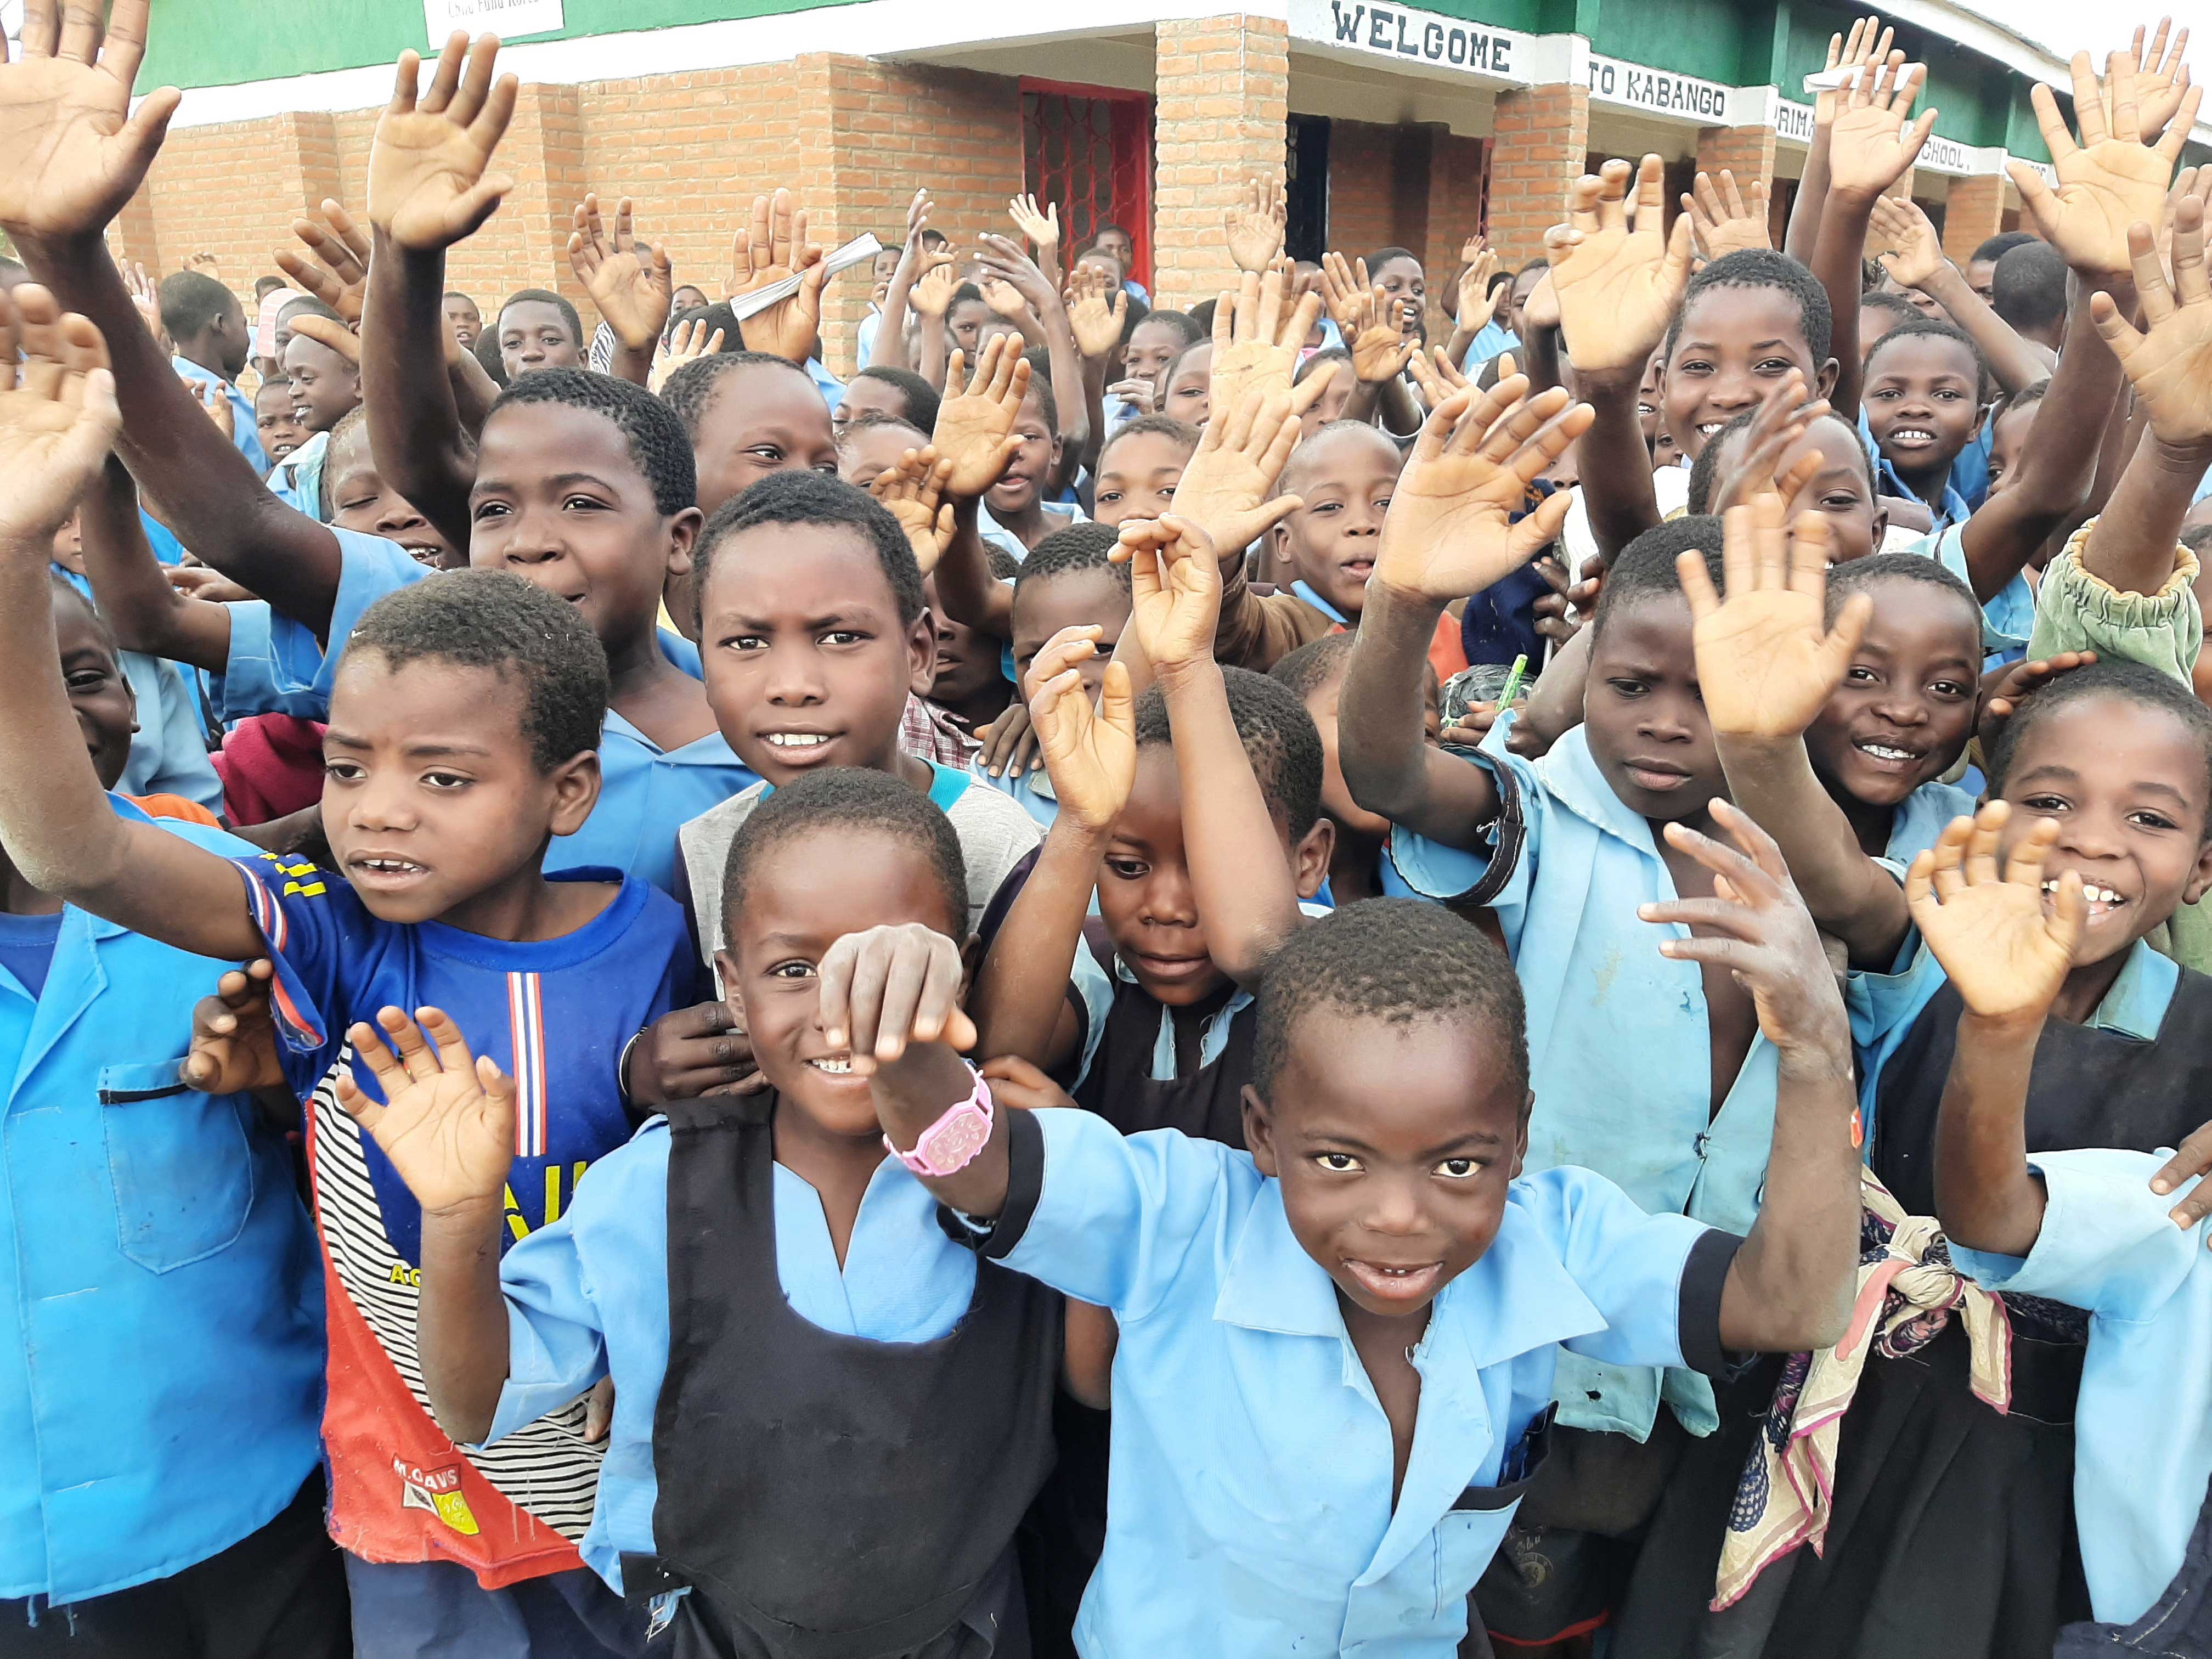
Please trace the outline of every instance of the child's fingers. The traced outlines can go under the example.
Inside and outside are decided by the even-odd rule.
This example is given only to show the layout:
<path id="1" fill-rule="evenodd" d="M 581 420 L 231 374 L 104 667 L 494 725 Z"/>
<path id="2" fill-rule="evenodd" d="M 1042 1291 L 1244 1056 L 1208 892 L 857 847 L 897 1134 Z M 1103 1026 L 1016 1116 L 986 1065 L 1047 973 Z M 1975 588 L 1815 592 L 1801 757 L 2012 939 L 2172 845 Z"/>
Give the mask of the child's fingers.
<path id="1" fill-rule="evenodd" d="M 1738 845 L 1733 847 L 1680 823 L 1668 823 L 1664 832 L 1669 842 L 1719 876 L 1730 878 L 1747 904 L 1761 904 L 1781 898 L 1787 888 L 1787 874 L 1776 843 L 1746 815 L 1726 802 L 1715 800 L 1712 806 L 1716 824 L 1727 829 Z"/>
<path id="2" fill-rule="evenodd" d="M 1128 666 L 1119 660 L 1109 660 L 1103 672 L 1097 714 L 1101 722 L 1118 732 L 1133 742 L 1135 728 L 1133 683 Z"/>
<path id="3" fill-rule="evenodd" d="M 1962 867 L 1968 885 L 1995 884 L 2000 878 L 1996 853 L 2004 822 L 2002 816 L 1986 812 L 1977 817 L 1975 828 L 1966 845 Z"/>
<path id="4" fill-rule="evenodd" d="M 388 1109 L 367 1095 L 347 1072 L 341 1070 L 334 1079 L 334 1094 L 337 1105 L 366 1132 L 373 1134 L 377 1124 Z"/>
<path id="5" fill-rule="evenodd" d="M 1918 920 L 1925 908 L 1934 902 L 1932 876 L 1936 856 L 1931 849 L 1923 849 L 1915 855 L 1907 869 L 1905 884 L 1905 895 L 1909 911 Z"/>
<path id="6" fill-rule="evenodd" d="M 450 1073 L 473 1068 L 474 1058 L 458 1024 L 444 1010 L 431 1006 L 416 1010 L 416 1020 L 430 1045 L 440 1070 Z"/>
<path id="7" fill-rule="evenodd" d="M 406 1086 L 410 1079 L 405 1067 L 386 1046 L 383 1033 L 368 1022 L 356 1022 L 347 1030 L 356 1065 L 365 1065 L 388 1098 Z M 397 1015 L 398 1010 L 386 1010 Z"/>
<path id="8" fill-rule="evenodd" d="M 2086 922 L 2087 902 L 2083 881 L 2078 872 L 2069 870 L 2058 875 L 2055 891 L 2051 930 L 2051 939 L 2061 947 L 2070 959 Z"/>
<path id="9" fill-rule="evenodd" d="M 1746 936 L 1747 928 L 1756 925 L 1756 920 L 1745 904 L 1723 896 L 1698 897 L 1647 902 L 1638 906 L 1638 916 L 1647 923 L 1724 929 L 1731 936 Z"/>
<path id="10" fill-rule="evenodd" d="M 877 998 L 873 1024 L 874 1036 L 867 1049 L 876 1061 L 889 1062 L 900 1059 L 910 1040 L 927 1040 L 921 1029 L 933 952 L 919 947 L 909 939 L 901 939 L 895 946 L 881 951 L 881 971 L 856 978 L 856 1036 L 865 1019 L 865 1002 L 872 988 Z"/>
<path id="11" fill-rule="evenodd" d="M 1759 942 L 1731 936 L 1668 938 L 1659 941 L 1659 953 L 1674 960 L 1698 963 L 1701 966 L 1722 966 L 1750 980 L 1771 966 L 1772 957 L 1769 951 Z M 1741 918 L 1752 913 L 1738 910 L 1735 915 Z"/>
<path id="12" fill-rule="evenodd" d="M 1711 580 L 1710 572 L 1702 553 L 1686 550 L 1676 556 L 1678 577 L 1695 621 L 1701 621 L 1719 609 L 1720 601 Z M 1725 572 L 1730 592 L 1740 591 L 1735 570 Z M 1731 519 L 1741 509 L 1732 508 L 1729 510 Z M 1733 545 L 1735 538 L 1730 536 L 1726 545 Z"/>
<path id="13" fill-rule="evenodd" d="M 434 1078 L 440 1069 L 436 1055 L 414 1021 L 397 1007 L 387 1006 L 379 1010 L 376 1019 L 385 1036 L 396 1053 L 398 1061 L 410 1079 L 422 1082 Z"/>
<path id="14" fill-rule="evenodd" d="M 2153 1193 L 2169 1193 L 2185 1181 L 2212 1173 L 2212 1123 L 2208 1123 L 2185 1139 L 2176 1151 L 2153 1175 L 2148 1184 Z M 2212 1212 L 2212 1185 L 2201 1186 L 2170 1213 L 2176 1221 L 2189 1226 Z M 2189 1219 L 2184 1220 L 2184 1211 L 2189 1212 Z"/>
<path id="15" fill-rule="evenodd" d="M 2050 853 L 2057 840 L 2058 825 L 2056 820 L 2045 818 L 2033 823 L 2015 842 L 2006 861 L 2002 879 L 2010 884 L 2039 887 L 2045 876 Z M 2001 801 L 1990 804 L 1999 811 L 1994 814 L 1986 807 L 1983 813 L 2001 826 L 2009 820 L 2009 805 Z"/>
<path id="16" fill-rule="evenodd" d="M 919 995 L 909 1027 L 914 1041 L 926 1042 L 938 1041 L 945 1033 L 957 1006 L 963 980 L 963 966 L 957 948 L 941 936 L 933 936 L 923 958 L 925 970 Z"/>
<path id="17" fill-rule="evenodd" d="M 1941 834 L 1930 852 L 1930 878 L 1938 902 L 1948 902 L 1965 890 L 1966 884 L 1960 867 L 1967 845 L 1974 832 L 1975 819 L 1963 817 L 1954 820 Z"/>

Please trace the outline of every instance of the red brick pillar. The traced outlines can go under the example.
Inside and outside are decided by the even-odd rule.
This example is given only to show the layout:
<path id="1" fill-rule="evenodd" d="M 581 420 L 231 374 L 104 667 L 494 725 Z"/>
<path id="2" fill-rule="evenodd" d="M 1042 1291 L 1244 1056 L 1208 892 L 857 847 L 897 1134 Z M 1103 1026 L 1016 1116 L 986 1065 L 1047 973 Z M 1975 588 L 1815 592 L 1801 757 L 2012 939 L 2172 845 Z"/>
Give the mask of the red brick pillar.
<path id="1" fill-rule="evenodd" d="M 1946 206 L 1943 237 L 1944 254 L 1963 271 L 1977 246 L 2002 231 L 2005 204 L 2005 179 L 2000 174 L 1955 179 L 1950 183 Z"/>
<path id="2" fill-rule="evenodd" d="M 1483 146 L 1480 139 L 1457 136 L 1440 128 L 1434 131 L 1427 172 L 1427 191 L 1423 240 L 1414 246 L 1423 258 L 1428 289 L 1428 324 L 1432 341 L 1448 340 L 1452 325 L 1446 309 L 1455 298 L 1450 290 L 1460 264 L 1460 252 L 1466 240 L 1478 229 L 1483 192 Z"/>
<path id="3" fill-rule="evenodd" d="M 1252 175 L 1279 180 L 1284 177 L 1287 88 L 1287 24 L 1282 20 L 1235 14 L 1210 18 L 1160 22 L 1156 28 L 1155 178 L 1152 291 L 1158 304 L 1185 309 L 1236 286 L 1239 274 L 1228 252 L 1223 226 L 1224 212 Z"/>
<path id="4" fill-rule="evenodd" d="M 1542 252 L 1545 231 L 1563 220 L 1566 190 L 1584 173 L 1588 145 L 1589 97 L 1586 86 L 1557 83 L 1500 94 L 1496 102 L 1491 169 L 1489 224 L 1491 243 L 1505 264 L 1516 265 Z"/>

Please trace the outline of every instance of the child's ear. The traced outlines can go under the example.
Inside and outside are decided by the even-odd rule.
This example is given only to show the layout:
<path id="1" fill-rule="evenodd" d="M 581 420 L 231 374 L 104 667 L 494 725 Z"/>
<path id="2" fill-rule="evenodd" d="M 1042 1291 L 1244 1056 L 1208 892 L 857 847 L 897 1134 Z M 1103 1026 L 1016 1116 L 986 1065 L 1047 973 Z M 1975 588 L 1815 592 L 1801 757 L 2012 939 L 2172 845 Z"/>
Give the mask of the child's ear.
<path id="1" fill-rule="evenodd" d="M 548 829 L 556 836 L 575 834 L 587 819 L 599 798 L 603 783 L 599 754 L 595 750 L 580 752 L 556 768 L 551 775 L 554 806 Z"/>
<path id="2" fill-rule="evenodd" d="M 1512 1158 L 1510 1179 L 1518 1179 L 1522 1173 L 1528 1142 L 1528 1128 L 1533 1109 L 1534 1095 L 1532 1090 L 1526 1092 L 1523 1103 L 1520 1111 L 1516 1139 Z"/>
<path id="3" fill-rule="evenodd" d="M 669 549 L 666 568 L 672 576 L 688 574 L 691 568 L 694 550 L 703 524 L 703 516 L 696 507 L 684 509 L 671 519 L 669 526 Z"/>
<path id="4" fill-rule="evenodd" d="M 738 1027 L 744 1028 L 745 1019 L 741 977 L 737 965 L 727 949 L 716 951 L 714 958 L 717 992 L 721 1001 Z"/>
<path id="5" fill-rule="evenodd" d="M 915 696 L 927 696 L 933 684 L 937 655 L 937 635 L 933 613 L 926 606 L 909 627 L 907 640 L 909 659 L 909 692 Z"/>
<path id="6" fill-rule="evenodd" d="M 1271 1110 L 1251 1084 L 1245 1085 L 1241 1092 L 1243 1120 L 1247 1145 L 1259 1173 L 1269 1176 L 1279 1176 L 1279 1158 L 1273 1140 Z"/>
<path id="7" fill-rule="evenodd" d="M 1992 404 L 1984 403 L 1978 409 L 1975 422 L 1970 433 L 1968 441 L 1971 442 L 1980 436 L 1989 423 Z"/>
<path id="8" fill-rule="evenodd" d="M 1822 363 L 1815 377 L 1815 396 L 1825 399 L 1833 392 L 1839 374 L 1839 361 L 1832 356 Z"/>
<path id="9" fill-rule="evenodd" d="M 1872 547 L 1875 553 L 1881 553 L 1888 527 L 1888 516 L 1887 509 L 1881 504 L 1881 498 L 1877 495 L 1875 499 L 1872 522 Z"/>
<path id="10" fill-rule="evenodd" d="M 1294 881 L 1298 897 L 1303 900 L 1313 900 L 1327 878 L 1333 853 L 1336 830 L 1335 823 L 1325 816 L 1318 818 L 1310 830 L 1290 849 Z"/>
<path id="11" fill-rule="evenodd" d="M 1273 567 L 1277 564 L 1287 565 L 1291 562 L 1291 534 L 1287 520 L 1279 522 L 1269 529 L 1262 544 L 1265 556 L 1263 562 L 1273 574 Z"/>
<path id="12" fill-rule="evenodd" d="M 2212 839 L 2209 839 L 2201 845 L 2196 862 L 2184 894 L 2184 902 L 2194 904 L 2212 887 Z"/>

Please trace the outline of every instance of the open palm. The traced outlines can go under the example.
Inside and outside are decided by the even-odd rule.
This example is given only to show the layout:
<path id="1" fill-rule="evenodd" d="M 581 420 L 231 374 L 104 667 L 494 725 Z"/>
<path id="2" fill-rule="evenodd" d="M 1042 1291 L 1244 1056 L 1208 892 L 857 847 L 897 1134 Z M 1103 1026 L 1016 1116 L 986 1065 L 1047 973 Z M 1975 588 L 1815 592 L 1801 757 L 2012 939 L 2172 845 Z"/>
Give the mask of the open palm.
<path id="1" fill-rule="evenodd" d="M 98 9 L 70 8 L 65 27 L 58 19 L 55 0 L 26 0 L 18 61 L 0 64 L 0 223 L 18 234 L 52 236 L 97 234 L 113 219 L 142 183 L 181 98 L 173 88 L 149 93 L 134 114 L 130 109 L 131 88 L 145 47 L 148 0 L 117 0 L 101 38 Z"/>
<path id="2" fill-rule="evenodd" d="M 2037 228 L 2076 269 L 2117 275 L 2130 270 L 2128 231 L 2135 222 L 2159 225 L 2185 137 L 2192 126 L 2203 89 L 2187 89 L 2180 113 L 2155 143 L 2145 143 L 2137 99 L 2139 76 L 2132 54 L 2114 54 L 2103 82 L 2094 75 L 2087 53 L 2075 53 L 2071 66 L 2081 142 L 2069 132 L 2048 87 L 2031 88 L 2032 101 L 2058 180 L 2055 191 L 2039 172 L 2020 162 L 2008 167 Z"/>
<path id="3" fill-rule="evenodd" d="M 448 247 L 479 229 L 513 185 L 511 176 L 486 171 L 513 113 L 518 84 L 512 75 L 493 78 L 498 42 L 488 35 L 469 48 L 465 36 L 456 33 L 441 52 L 430 86 L 417 100 L 418 60 L 413 52 L 402 52 L 396 71 L 394 92 L 374 131 L 369 161 L 367 207 L 371 220 L 404 248 L 428 252 Z"/>
<path id="4" fill-rule="evenodd" d="M 354 1025 L 349 1033 L 357 1064 L 366 1064 L 386 1098 L 380 1106 L 345 1075 L 337 1084 L 337 1102 L 375 1140 L 426 1212 L 438 1212 L 499 1198 L 514 1157 L 514 1085 L 488 1059 L 477 1060 L 451 1018 L 438 1009 L 422 1008 L 419 1027 L 397 1008 L 386 1007 L 377 1015 L 383 1037 L 365 1023 Z"/>
<path id="5" fill-rule="evenodd" d="M 1970 1011 L 1988 1018 L 2035 1015 L 2047 1010 L 2063 987 L 2081 933 L 2086 907 L 2079 876 L 2070 872 L 2061 877 L 2047 915 L 2042 890 L 2046 859 L 2058 833 L 2056 820 L 2043 819 L 2017 840 L 2000 876 L 1997 851 L 2012 809 L 2001 799 L 1983 806 L 1973 820 L 1957 819 L 1942 832 L 1934 848 L 1918 854 L 1908 872 L 1905 891 L 1911 919 Z"/>
<path id="6" fill-rule="evenodd" d="M 80 315 L 64 316 L 45 289 L 27 283 L 0 297 L 0 472 L 9 482 L 0 495 L 0 542 L 32 545 L 42 564 L 53 532 L 67 520 L 102 467 L 121 423 L 104 342 L 94 325 Z"/>
<path id="7" fill-rule="evenodd" d="M 1810 726 L 1840 681 L 1863 632 L 1869 600 L 1855 594 L 1830 629 L 1825 623 L 1826 532 L 1825 521 L 1808 514 L 1795 532 L 1785 527 L 1785 506 L 1778 495 L 1764 495 L 1724 515 L 1725 599 L 1717 597 L 1702 554 L 1683 553 L 1677 565 L 1694 621 L 1693 642 L 1702 699 L 1717 735 L 1770 739 L 1795 737 Z"/>
<path id="8" fill-rule="evenodd" d="M 986 343 L 966 391 L 941 402 L 931 442 L 939 455 L 952 465 L 943 486 L 946 495 L 971 499 L 981 495 L 1000 479 L 1018 444 L 1011 435 L 1027 390 L 1031 368 L 1021 356 L 1019 340 L 1002 334 Z M 957 386 L 963 366 L 962 355 L 956 350 L 948 366 L 947 386 Z"/>
<path id="9" fill-rule="evenodd" d="M 1222 580 L 1212 541 L 1197 525 L 1172 514 L 1156 520 L 1129 520 L 1121 525 L 1118 553 L 1130 558 L 1132 580 L 1132 621 L 1144 650 L 1157 671 L 1164 673 L 1211 659 L 1221 603 Z"/>
<path id="10" fill-rule="evenodd" d="M 658 249 L 641 252 L 632 231 L 632 204 L 627 198 L 619 202 L 611 235 L 604 228 L 596 195 L 589 192 L 574 210 L 568 252 L 572 268 L 585 284 L 596 308 L 625 349 L 642 351 L 659 341 L 672 303 L 672 277 L 668 257 Z"/>
<path id="11" fill-rule="evenodd" d="M 1608 161 L 1599 178 L 1579 180 L 1570 197 L 1568 222 L 1547 234 L 1551 283 L 1569 354 L 1578 372 L 1601 372 L 1642 367 L 1662 340 L 1689 276 L 1692 227 L 1687 215 L 1677 218 L 1671 237 L 1663 232 L 1663 167 L 1657 156 L 1646 155 L 1635 179 L 1638 208 L 1632 228 L 1626 205 L 1630 173 L 1626 161 Z"/>
<path id="12" fill-rule="evenodd" d="M 1071 672 L 1079 647 L 1097 648 L 1092 640 L 1062 635 L 1048 642 L 1031 669 L 1036 685 L 1029 703 L 1030 714 L 1060 810 L 1072 814 L 1074 822 L 1097 828 L 1109 826 L 1119 815 L 1133 787 L 1137 751 L 1132 682 L 1126 665 L 1108 663 L 1096 708 L 1079 674 Z M 1048 671 L 1043 678 L 1036 673 L 1039 665 Z"/>

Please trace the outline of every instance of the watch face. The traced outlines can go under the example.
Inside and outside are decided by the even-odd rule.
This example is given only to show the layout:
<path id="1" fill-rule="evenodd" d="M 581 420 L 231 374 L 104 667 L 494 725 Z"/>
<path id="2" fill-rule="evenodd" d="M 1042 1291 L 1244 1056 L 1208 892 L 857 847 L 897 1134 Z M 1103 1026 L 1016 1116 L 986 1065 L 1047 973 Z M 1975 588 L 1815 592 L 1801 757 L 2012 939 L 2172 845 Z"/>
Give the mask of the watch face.
<path id="1" fill-rule="evenodd" d="M 963 1166 L 980 1152 L 989 1138 L 991 1125 L 987 1115 L 971 1103 L 963 1105 L 951 1118 L 933 1128 L 918 1150 L 939 1173 L 950 1173 Z"/>

